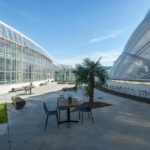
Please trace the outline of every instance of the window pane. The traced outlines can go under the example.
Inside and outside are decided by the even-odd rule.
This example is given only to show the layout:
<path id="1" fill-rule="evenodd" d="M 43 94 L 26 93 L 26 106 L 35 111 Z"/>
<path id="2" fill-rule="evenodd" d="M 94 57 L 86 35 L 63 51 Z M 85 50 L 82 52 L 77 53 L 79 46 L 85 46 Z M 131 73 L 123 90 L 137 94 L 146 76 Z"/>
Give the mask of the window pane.
<path id="1" fill-rule="evenodd" d="M 4 58 L 0 58 L 0 71 L 4 71 Z"/>
<path id="2" fill-rule="evenodd" d="M 9 83 L 7 84 L 11 83 L 11 73 L 10 72 L 6 72 L 6 83 Z"/>

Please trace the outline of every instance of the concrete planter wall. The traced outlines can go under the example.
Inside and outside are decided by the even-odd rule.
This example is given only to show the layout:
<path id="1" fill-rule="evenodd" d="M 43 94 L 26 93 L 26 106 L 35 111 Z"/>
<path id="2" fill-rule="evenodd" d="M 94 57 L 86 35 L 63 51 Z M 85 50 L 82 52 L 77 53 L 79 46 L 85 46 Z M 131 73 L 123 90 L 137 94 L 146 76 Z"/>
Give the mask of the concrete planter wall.
<path id="1" fill-rule="evenodd" d="M 140 97 L 145 98 L 150 98 L 150 85 L 136 84 L 127 83 L 123 83 L 112 81 L 107 81 L 107 86 L 105 86 L 105 88 L 115 91 L 122 93 L 131 95 Z"/>

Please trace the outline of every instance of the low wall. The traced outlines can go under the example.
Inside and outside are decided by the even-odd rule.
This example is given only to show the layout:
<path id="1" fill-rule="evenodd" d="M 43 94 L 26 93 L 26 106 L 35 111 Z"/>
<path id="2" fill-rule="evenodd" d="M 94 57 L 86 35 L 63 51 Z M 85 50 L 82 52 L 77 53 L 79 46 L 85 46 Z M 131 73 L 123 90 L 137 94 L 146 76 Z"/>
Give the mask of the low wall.
<path id="1" fill-rule="evenodd" d="M 27 82 L 25 83 L 12 84 L 0 85 L 0 95 L 2 94 L 9 93 L 7 92 L 11 91 L 12 88 L 17 88 L 28 85 L 32 82 Z M 49 80 L 43 80 L 41 81 L 37 81 L 33 82 L 32 81 L 33 85 L 38 86 L 40 85 L 38 84 L 45 82 Z M 48 81 L 51 82 L 51 80 Z"/>
<path id="2" fill-rule="evenodd" d="M 132 82 L 128 83 L 126 83 L 115 81 L 107 81 L 107 86 L 105 88 L 115 91 L 122 93 L 124 93 L 130 95 L 136 96 L 144 98 L 150 98 L 150 85 L 143 85 L 145 84 L 141 82 L 140 84 L 135 84 L 135 83 L 133 84 Z"/>

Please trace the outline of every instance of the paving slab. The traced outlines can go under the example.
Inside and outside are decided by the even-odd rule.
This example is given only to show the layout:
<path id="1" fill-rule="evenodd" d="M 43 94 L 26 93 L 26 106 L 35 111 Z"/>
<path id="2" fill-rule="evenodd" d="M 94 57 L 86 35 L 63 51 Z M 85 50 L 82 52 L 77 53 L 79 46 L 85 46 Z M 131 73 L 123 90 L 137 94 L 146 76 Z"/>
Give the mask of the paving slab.
<path id="1" fill-rule="evenodd" d="M 8 124 L 6 123 L 4 124 L 0 124 L 0 150 L 2 148 L 4 150 L 9 150 L 9 141 L 8 128 Z"/>

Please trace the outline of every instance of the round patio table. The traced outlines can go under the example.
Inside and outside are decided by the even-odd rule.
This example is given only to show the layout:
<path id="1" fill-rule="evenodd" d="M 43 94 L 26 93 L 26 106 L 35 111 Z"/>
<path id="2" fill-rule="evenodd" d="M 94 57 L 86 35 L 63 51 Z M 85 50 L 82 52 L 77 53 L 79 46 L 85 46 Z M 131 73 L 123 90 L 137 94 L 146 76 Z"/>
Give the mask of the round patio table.
<path id="1" fill-rule="evenodd" d="M 70 122 L 78 123 L 80 121 L 76 120 L 71 120 L 70 117 L 70 108 L 75 107 L 79 107 L 79 104 L 77 100 L 75 99 L 72 100 L 72 103 L 68 103 L 68 100 L 64 99 L 66 100 L 62 100 L 58 101 L 57 105 L 58 109 L 67 109 L 67 120 L 57 122 L 60 124 L 65 123 L 69 123 L 69 129 L 70 127 Z"/>

